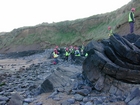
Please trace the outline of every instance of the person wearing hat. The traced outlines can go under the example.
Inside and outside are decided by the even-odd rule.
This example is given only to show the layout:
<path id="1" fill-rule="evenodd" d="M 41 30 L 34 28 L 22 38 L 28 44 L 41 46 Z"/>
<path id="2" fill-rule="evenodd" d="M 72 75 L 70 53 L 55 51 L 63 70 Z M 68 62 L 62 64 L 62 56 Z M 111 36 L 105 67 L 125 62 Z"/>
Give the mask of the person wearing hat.
<path id="1" fill-rule="evenodd" d="M 70 56 L 69 49 L 67 47 L 65 50 L 65 57 L 64 61 L 67 61 L 68 63 L 69 54 Z"/>
<path id="2" fill-rule="evenodd" d="M 129 21 L 130 29 L 130 33 L 133 33 L 134 31 L 134 22 L 135 24 L 134 14 L 135 8 L 132 8 L 129 14 L 128 23 Z"/>
<path id="3" fill-rule="evenodd" d="M 113 30 L 112 32 L 111 26 L 108 26 L 108 31 L 109 31 L 108 35 L 109 37 L 113 35 Z"/>
<path id="4" fill-rule="evenodd" d="M 56 58 L 58 58 L 58 54 L 56 52 L 57 49 L 54 49 L 53 54 L 54 61 L 53 62 L 54 65 L 58 63 L 58 59 Z"/>

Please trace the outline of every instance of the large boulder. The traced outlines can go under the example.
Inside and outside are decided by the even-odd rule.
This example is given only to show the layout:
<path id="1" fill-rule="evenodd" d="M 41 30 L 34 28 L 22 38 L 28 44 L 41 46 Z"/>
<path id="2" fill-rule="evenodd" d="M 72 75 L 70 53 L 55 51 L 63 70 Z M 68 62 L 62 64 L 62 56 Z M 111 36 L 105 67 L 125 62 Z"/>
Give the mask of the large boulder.
<path id="1" fill-rule="evenodd" d="M 130 36 L 132 37 L 138 37 L 136 34 L 136 36 L 133 34 L 134 35 L 129 35 L 129 40 L 127 40 L 127 37 L 122 37 L 118 35 L 114 35 L 109 38 L 110 39 L 105 39 L 99 42 L 93 40 L 89 43 L 87 45 L 84 50 L 88 53 L 88 57 L 84 60 L 83 65 L 83 75 L 91 82 L 93 86 L 96 90 L 100 90 L 104 89 L 107 81 L 106 81 L 108 76 L 112 78 L 122 82 L 139 84 L 140 82 L 140 50 L 134 43 L 139 40 L 128 41 L 131 39 L 136 39 L 134 38 L 130 38 Z"/>
<path id="2" fill-rule="evenodd" d="M 58 88 L 62 88 L 73 82 L 75 75 L 76 75 L 82 72 L 81 68 L 78 66 L 73 66 L 69 67 L 59 66 L 53 73 L 48 76 L 47 77 L 43 83 L 41 85 L 40 89 L 40 93 L 52 92 L 53 91 Z"/>

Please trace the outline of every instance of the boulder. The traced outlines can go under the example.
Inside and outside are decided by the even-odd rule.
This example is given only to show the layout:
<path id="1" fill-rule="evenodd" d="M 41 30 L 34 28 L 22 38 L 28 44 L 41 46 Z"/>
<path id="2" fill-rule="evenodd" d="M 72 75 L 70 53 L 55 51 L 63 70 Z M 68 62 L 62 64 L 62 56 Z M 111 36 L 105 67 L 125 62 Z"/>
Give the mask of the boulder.
<path id="1" fill-rule="evenodd" d="M 61 67 L 57 67 L 57 68 L 51 75 L 47 76 L 47 77 L 43 83 L 41 84 L 40 93 L 48 92 L 52 92 L 53 91 L 57 88 L 57 89 L 61 87 L 63 87 L 70 83 L 70 85 L 72 81 L 73 83 L 73 80 L 76 74 L 81 73 L 81 68 L 72 66 L 73 67 L 67 67 L 59 66 Z"/>
<path id="2" fill-rule="evenodd" d="M 23 97 L 18 93 L 13 93 L 9 102 L 8 101 L 8 105 L 23 105 Z"/>
<path id="3" fill-rule="evenodd" d="M 88 54 L 88 57 L 84 60 L 82 68 L 83 68 L 82 74 L 84 75 L 86 79 L 90 81 L 93 86 L 93 88 L 99 91 L 111 92 L 112 94 L 116 94 L 120 93 L 124 95 L 124 94 L 129 92 L 133 86 L 138 86 L 136 85 L 140 83 L 140 50 L 134 43 L 137 41 L 135 37 L 137 36 L 133 35 L 129 35 L 129 37 L 126 36 L 124 37 L 118 35 L 114 35 L 107 39 L 102 40 L 99 42 L 93 40 L 89 43 L 86 45 L 85 50 Z M 125 90 L 121 88 L 120 84 L 124 84 L 125 82 L 127 85 L 127 89 Z M 113 81 L 117 81 L 117 85 L 115 82 Z M 130 38 L 130 37 L 134 37 L 135 38 Z M 130 40 L 130 39 L 134 39 L 135 40 Z M 129 38 L 128 40 L 126 39 Z"/>

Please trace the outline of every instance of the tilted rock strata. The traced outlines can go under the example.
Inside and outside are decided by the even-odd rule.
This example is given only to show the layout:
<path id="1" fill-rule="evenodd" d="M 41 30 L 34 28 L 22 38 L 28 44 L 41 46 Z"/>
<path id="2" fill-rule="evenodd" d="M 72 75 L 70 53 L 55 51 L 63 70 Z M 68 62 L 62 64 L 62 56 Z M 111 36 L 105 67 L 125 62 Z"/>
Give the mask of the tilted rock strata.
<path id="1" fill-rule="evenodd" d="M 112 36 L 108 39 L 103 40 L 100 42 L 92 41 L 85 47 L 85 51 L 88 52 L 89 55 L 85 60 L 83 64 L 83 74 L 91 81 L 94 86 L 95 87 L 97 86 L 95 85 L 100 85 L 100 91 L 103 87 L 104 81 L 106 75 L 108 75 L 124 82 L 131 83 L 140 83 L 140 50 L 139 48 L 134 45 L 136 44 L 131 43 L 125 38 L 118 35 L 113 35 L 115 36 Z M 135 35 L 131 36 L 134 37 L 135 37 Z M 98 82 L 99 81 L 101 82 Z"/>

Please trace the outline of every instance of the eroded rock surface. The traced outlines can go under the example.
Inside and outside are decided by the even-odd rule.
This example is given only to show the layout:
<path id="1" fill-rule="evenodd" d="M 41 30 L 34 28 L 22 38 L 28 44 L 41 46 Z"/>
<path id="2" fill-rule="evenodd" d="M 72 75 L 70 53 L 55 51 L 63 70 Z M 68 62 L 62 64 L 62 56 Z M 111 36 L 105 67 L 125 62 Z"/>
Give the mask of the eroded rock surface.
<path id="1" fill-rule="evenodd" d="M 83 64 L 83 74 L 91 83 L 93 88 L 98 91 L 113 94 L 119 96 L 123 96 L 126 98 L 125 102 L 129 105 L 137 104 L 140 100 L 136 97 L 140 97 L 135 93 L 139 93 L 139 89 L 140 85 L 139 86 L 140 80 L 140 50 L 138 46 L 140 36 L 133 34 L 134 35 L 129 35 L 122 37 L 118 35 L 111 36 L 109 39 L 106 39 L 99 42 L 93 41 L 92 41 L 86 46 L 85 51 L 89 54 L 87 58 L 85 60 Z"/>
<path id="2" fill-rule="evenodd" d="M 98 78 L 104 76 L 104 75 L 108 75 L 121 81 L 133 83 L 140 83 L 140 49 L 126 39 L 118 35 L 113 35 L 115 36 L 112 36 L 108 39 L 107 40 L 103 40 L 100 42 L 91 41 L 86 47 L 85 50 L 90 54 L 84 62 L 83 67 L 83 72 L 91 82 L 97 81 Z M 135 37 L 135 35 L 131 36 L 134 37 Z"/>

